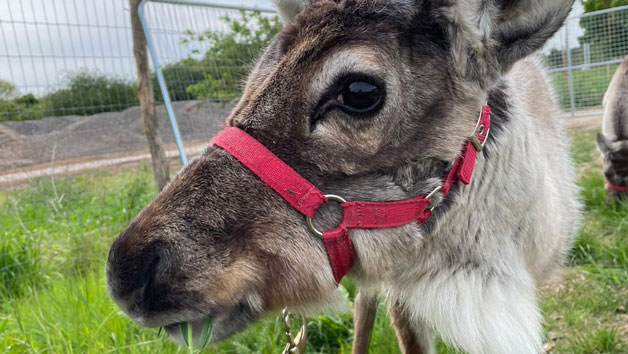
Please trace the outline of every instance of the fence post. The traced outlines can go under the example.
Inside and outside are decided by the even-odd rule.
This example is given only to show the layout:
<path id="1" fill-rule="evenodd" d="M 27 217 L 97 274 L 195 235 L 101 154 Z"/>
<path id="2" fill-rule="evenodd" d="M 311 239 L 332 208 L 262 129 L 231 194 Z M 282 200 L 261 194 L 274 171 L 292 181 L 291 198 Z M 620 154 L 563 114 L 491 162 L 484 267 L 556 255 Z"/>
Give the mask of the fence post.
<path id="1" fill-rule="evenodd" d="M 139 18 L 138 12 L 139 6 L 141 0 L 130 0 L 130 6 L 131 22 L 133 37 L 133 49 L 137 72 L 138 97 L 141 108 L 141 117 L 144 131 L 147 137 L 149 147 L 151 155 L 155 181 L 159 192 L 166 186 L 169 181 L 169 168 L 161 137 L 159 134 L 158 122 L 154 105 L 154 94 L 150 75 L 146 41 Z"/>
<path id="2" fill-rule="evenodd" d="M 567 54 L 567 60 L 568 80 L 570 100 L 571 114 L 572 117 L 575 117 L 576 108 L 575 103 L 575 95 L 573 73 L 572 65 L 573 67 L 571 50 L 569 42 L 569 18 L 565 24 L 565 43 Z"/>
<path id="3" fill-rule="evenodd" d="M 179 151 L 181 160 L 183 165 L 187 165 L 188 161 L 184 148 L 182 140 L 168 91 L 164 76 L 159 64 L 154 46 L 144 14 L 145 5 L 150 0 L 141 0 L 138 6 L 138 17 L 143 30 L 145 40 L 153 62 L 154 68 L 164 101 L 164 105 L 168 114 L 173 132 L 174 138 Z"/>

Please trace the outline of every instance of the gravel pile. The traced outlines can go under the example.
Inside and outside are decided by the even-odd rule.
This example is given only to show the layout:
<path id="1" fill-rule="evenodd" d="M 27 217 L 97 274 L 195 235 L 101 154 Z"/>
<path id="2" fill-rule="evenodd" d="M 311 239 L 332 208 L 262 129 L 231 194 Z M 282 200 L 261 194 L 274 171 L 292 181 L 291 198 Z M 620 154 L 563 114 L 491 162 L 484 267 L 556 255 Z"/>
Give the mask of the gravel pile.
<path id="1" fill-rule="evenodd" d="M 75 116 L 53 117 L 31 121 L 0 123 L 0 173 L 8 173 L 34 165 L 50 162 L 54 151 L 55 161 L 86 158 L 94 158 L 104 155 L 134 153 L 147 150 L 147 141 L 142 129 L 139 107 L 133 107 L 124 111 L 103 113 L 91 116 Z M 184 142 L 207 140 L 216 133 L 233 107 L 233 103 L 222 103 L 190 101 L 186 102 L 175 102 L 173 106 Z M 174 138 L 164 106 L 157 106 L 157 113 L 161 135 L 166 143 L 174 143 Z"/>

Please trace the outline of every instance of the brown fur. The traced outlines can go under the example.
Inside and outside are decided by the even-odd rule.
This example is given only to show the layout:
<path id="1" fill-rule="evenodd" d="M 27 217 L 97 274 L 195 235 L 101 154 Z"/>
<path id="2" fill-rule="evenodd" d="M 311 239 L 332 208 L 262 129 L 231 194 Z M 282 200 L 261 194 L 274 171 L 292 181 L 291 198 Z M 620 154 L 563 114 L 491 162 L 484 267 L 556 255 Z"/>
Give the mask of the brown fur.
<path id="1" fill-rule="evenodd" d="M 392 324 L 395 330 L 400 348 L 402 354 L 428 354 L 432 352 L 433 339 L 429 337 L 427 338 L 419 338 L 417 334 L 418 332 L 413 330 L 411 320 L 408 315 L 404 312 L 403 308 L 398 302 L 389 307 L 389 312 Z"/>
<path id="2" fill-rule="evenodd" d="M 378 303 L 377 297 L 363 294 L 365 293 L 360 292 L 355 296 L 354 311 L 354 336 L 352 352 L 354 354 L 364 354 L 368 353 L 371 334 L 376 315 Z"/>

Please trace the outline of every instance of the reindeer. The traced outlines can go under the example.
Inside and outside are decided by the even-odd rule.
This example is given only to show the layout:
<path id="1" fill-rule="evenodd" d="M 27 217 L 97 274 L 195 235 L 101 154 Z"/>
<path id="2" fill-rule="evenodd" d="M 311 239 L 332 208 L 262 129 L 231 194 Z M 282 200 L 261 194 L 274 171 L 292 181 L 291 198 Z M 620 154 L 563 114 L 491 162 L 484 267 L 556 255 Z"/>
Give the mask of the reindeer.
<path id="1" fill-rule="evenodd" d="M 604 160 L 604 174 L 606 179 L 607 197 L 607 203 L 617 200 L 628 198 L 628 57 L 627 55 L 616 71 L 603 100 L 604 110 L 602 129 L 602 133 L 597 135 L 597 142 L 598 148 L 602 155 Z"/>
<path id="2" fill-rule="evenodd" d="M 175 338 L 178 323 L 191 322 L 195 333 L 205 318 L 214 318 L 213 343 L 222 340 L 268 313 L 284 308 L 312 310 L 342 302 L 336 284 L 346 271 L 362 289 L 378 290 L 392 309 L 403 352 L 434 353 L 433 333 L 468 353 L 538 353 L 542 351 L 541 317 L 535 290 L 561 264 L 578 226 L 580 208 L 567 141 L 551 91 L 537 61 L 529 58 L 562 26 L 574 0 L 313 0 L 309 2 L 281 0 L 288 25 L 275 37 L 250 74 L 241 99 L 225 122 L 226 128 L 202 155 L 181 170 L 176 177 L 122 232 L 110 249 L 106 271 L 109 293 L 122 310 L 144 327 L 162 327 Z M 352 205 L 402 205 L 406 200 L 415 203 L 417 220 L 393 227 L 346 229 L 338 234 L 352 252 L 340 260 L 330 252 L 329 231 L 320 238 L 306 226 L 305 213 L 314 230 L 331 230 L 348 219 L 347 208 Z M 471 160 L 474 156 L 472 178 L 448 179 L 450 172 Z M 300 187 L 310 182 L 309 190 L 276 187 L 299 176 Z M 337 195 L 348 201 L 339 207 L 334 196 L 312 198 L 312 190 Z M 253 149 L 230 150 L 229 145 L 242 137 Z M 379 208 L 368 208 L 369 218 L 375 225 Z M 490 118 L 490 133 L 482 121 Z"/>

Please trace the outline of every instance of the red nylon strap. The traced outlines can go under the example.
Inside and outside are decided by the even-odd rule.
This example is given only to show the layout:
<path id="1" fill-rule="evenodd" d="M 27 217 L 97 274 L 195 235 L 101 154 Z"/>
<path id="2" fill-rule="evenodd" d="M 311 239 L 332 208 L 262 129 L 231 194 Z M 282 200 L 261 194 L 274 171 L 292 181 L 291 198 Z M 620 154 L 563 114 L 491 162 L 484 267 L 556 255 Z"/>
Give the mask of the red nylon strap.
<path id="1" fill-rule="evenodd" d="M 339 284 L 342 279 L 352 267 L 354 260 L 354 256 L 352 244 L 347 228 L 341 224 L 337 229 L 323 232 L 323 243 L 327 253 L 336 283 Z"/>
<path id="2" fill-rule="evenodd" d="M 327 199 L 322 192 L 280 159 L 264 146 L 245 132 L 235 127 L 227 127 L 209 143 L 222 148 L 231 154 L 281 196 L 293 207 L 306 216 L 313 218 L 316 211 Z"/>
<path id="3" fill-rule="evenodd" d="M 477 147 L 473 144 L 473 139 L 476 139 L 476 143 L 483 146 L 485 143 L 490 131 L 490 115 L 491 111 L 489 105 L 484 105 L 473 136 L 465 142 L 462 152 L 455 162 L 453 167 L 443 180 L 443 187 L 441 191 L 444 197 L 447 197 L 452 186 L 455 181 L 458 180 L 467 185 L 471 182 L 472 177 L 478 152 L 482 150 Z"/>
<path id="4" fill-rule="evenodd" d="M 617 192 L 628 192 L 628 186 L 617 186 L 608 181 L 606 181 L 606 186 L 610 189 Z"/>
<path id="5" fill-rule="evenodd" d="M 365 229 L 398 227 L 415 221 L 421 224 L 428 220 L 432 214 L 428 206 L 432 201 L 422 196 L 406 200 L 389 202 L 372 202 L 354 201 L 341 204 L 343 211 L 343 220 L 337 229 L 323 232 L 323 241 L 336 282 L 340 281 L 353 265 L 354 259 L 352 243 L 348 232 L 349 228 Z M 222 148 L 231 154 L 286 200 L 291 206 L 312 219 L 319 207 L 328 201 L 324 194 L 247 133 L 235 127 L 229 127 L 220 132 L 210 143 Z M 442 192 L 446 198 L 455 180 L 470 184 L 477 154 L 482 149 L 490 130 L 490 107 L 484 106 L 473 137 L 466 141 L 461 154 L 456 160 L 451 170 L 444 178 Z"/>
<path id="6" fill-rule="evenodd" d="M 375 228 L 392 228 L 401 226 L 416 221 L 423 223 L 430 217 L 426 215 L 431 213 L 427 208 L 431 201 L 423 196 L 407 200 L 391 202 L 348 202 L 341 205 L 344 213 L 342 224 L 348 228 L 368 229 Z"/>

